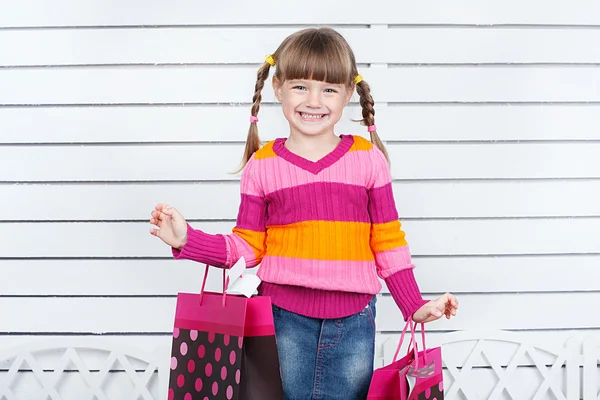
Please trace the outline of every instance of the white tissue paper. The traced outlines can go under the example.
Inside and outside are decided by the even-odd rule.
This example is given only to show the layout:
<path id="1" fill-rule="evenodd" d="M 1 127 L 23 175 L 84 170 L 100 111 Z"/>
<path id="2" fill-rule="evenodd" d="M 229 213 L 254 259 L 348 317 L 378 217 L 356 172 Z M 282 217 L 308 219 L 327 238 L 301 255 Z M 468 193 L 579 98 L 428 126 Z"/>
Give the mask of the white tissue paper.
<path id="1" fill-rule="evenodd" d="M 255 293 L 261 281 L 256 275 L 256 271 L 250 272 L 246 267 L 245 259 L 242 256 L 228 271 L 229 284 L 226 293 L 231 294 L 241 294 L 249 298 Z"/>

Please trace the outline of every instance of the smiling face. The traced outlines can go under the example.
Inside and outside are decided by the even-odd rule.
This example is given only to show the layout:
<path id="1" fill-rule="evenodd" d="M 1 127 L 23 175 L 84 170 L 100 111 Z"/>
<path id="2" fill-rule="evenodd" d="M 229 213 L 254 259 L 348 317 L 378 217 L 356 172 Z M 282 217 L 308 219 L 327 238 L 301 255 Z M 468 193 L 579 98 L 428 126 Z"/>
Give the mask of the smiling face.
<path id="1" fill-rule="evenodd" d="M 276 96 L 283 106 L 283 112 L 290 125 L 290 134 L 314 135 L 334 134 L 334 126 L 341 118 L 343 109 L 349 102 L 354 90 L 354 77 L 358 74 L 354 55 L 345 39 L 337 32 L 329 28 L 310 28 L 298 32 L 285 39 L 273 55 L 276 62 L 273 84 Z"/>
<path id="2" fill-rule="evenodd" d="M 290 125 L 290 135 L 306 135 L 311 136 L 333 134 L 335 124 L 340 120 L 344 108 L 348 103 L 353 93 L 353 88 L 343 84 L 335 84 L 309 79 L 296 79 L 285 81 L 281 84 L 274 78 L 275 95 L 282 104 L 283 113 Z"/>

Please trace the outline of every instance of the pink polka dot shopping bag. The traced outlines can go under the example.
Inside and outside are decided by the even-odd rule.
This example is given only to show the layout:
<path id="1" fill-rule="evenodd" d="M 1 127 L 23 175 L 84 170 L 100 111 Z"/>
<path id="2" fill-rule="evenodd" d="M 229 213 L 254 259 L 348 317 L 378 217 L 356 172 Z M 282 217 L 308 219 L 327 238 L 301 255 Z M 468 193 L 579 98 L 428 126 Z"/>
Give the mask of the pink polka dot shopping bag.
<path id="1" fill-rule="evenodd" d="M 223 294 L 204 291 L 209 268 L 207 266 L 201 293 L 178 293 L 172 345 L 168 400 L 217 399 L 263 399 L 276 400 L 283 399 L 283 394 L 270 297 L 260 296 L 246 297 L 242 295 L 225 294 L 228 283 L 223 269 Z"/>
<path id="2" fill-rule="evenodd" d="M 425 343 L 424 324 L 421 325 L 423 351 L 418 351 L 415 335 L 415 325 L 410 318 L 403 330 L 399 344 L 392 363 L 376 370 L 373 375 L 368 394 L 367 400 L 444 400 L 442 361 L 441 347 L 427 349 Z M 408 347 L 408 354 L 399 360 L 396 360 L 409 325 L 411 330 L 411 341 Z"/>

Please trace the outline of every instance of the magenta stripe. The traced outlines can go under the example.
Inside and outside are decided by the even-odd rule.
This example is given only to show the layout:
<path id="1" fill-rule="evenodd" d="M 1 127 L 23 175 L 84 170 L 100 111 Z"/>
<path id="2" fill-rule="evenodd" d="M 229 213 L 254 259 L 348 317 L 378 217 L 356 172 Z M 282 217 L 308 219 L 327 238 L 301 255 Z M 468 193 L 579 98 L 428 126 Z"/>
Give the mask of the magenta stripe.
<path id="1" fill-rule="evenodd" d="M 270 336 L 275 335 L 274 323 L 270 325 L 256 326 L 246 326 L 244 330 L 244 337 L 248 337 Z"/>
<path id="2" fill-rule="evenodd" d="M 203 332 L 208 332 L 227 335 L 240 337 L 244 335 L 245 330 L 243 326 L 238 326 L 226 324 L 222 324 L 213 322 L 193 320 L 177 318 L 174 325 L 176 328 L 185 329 L 195 330 Z"/>
<path id="3" fill-rule="evenodd" d="M 369 203 L 368 208 L 372 223 L 385 223 L 398 220 L 398 215 L 392 189 L 392 183 L 385 184 L 386 185 L 370 190 L 368 195 L 369 197 Z"/>
<path id="4" fill-rule="evenodd" d="M 239 337 L 241 336 L 246 337 L 251 337 L 270 336 L 275 335 L 274 325 L 257 326 L 253 325 L 242 327 L 234 325 L 214 323 L 214 322 L 201 321 L 184 319 L 176 319 L 175 322 L 174 327 L 182 329 L 196 330 L 203 332 L 208 332 Z"/>
<path id="5" fill-rule="evenodd" d="M 354 137 L 351 135 L 340 135 L 341 140 L 334 150 L 321 159 L 315 162 L 312 162 L 295 154 L 287 149 L 284 144 L 285 144 L 286 138 L 278 138 L 273 145 L 273 151 L 278 155 L 293 164 L 316 175 L 323 170 L 329 167 L 345 155 L 354 143 Z"/>
<path id="6" fill-rule="evenodd" d="M 354 292 L 359 288 L 361 293 L 377 294 L 381 289 L 381 283 L 378 278 L 375 261 L 354 261 L 346 260 L 338 261 L 303 259 L 273 256 L 265 256 L 256 275 L 263 281 L 285 285 L 299 286 L 322 290 Z"/>
<path id="7" fill-rule="evenodd" d="M 266 199 L 269 204 L 269 217 L 267 221 L 267 226 L 278 225 L 284 225 L 304 221 L 345 221 L 370 223 L 369 215 L 367 211 L 368 199 L 367 192 L 364 187 L 340 183 L 318 182 L 279 190 L 267 195 Z"/>
<path id="8" fill-rule="evenodd" d="M 261 197 L 245 194 L 241 194 L 241 202 L 237 218 L 236 228 L 238 228 L 251 230 L 261 232 L 265 232 L 266 206 L 265 202 Z"/>
<path id="9" fill-rule="evenodd" d="M 181 250 L 172 248 L 172 253 L 175 259 L 186 259 L 214 266 L 223 266 L 227 260 L 227 246 L 223 235 L 215 235 L 207 234 L 199 230 L 195 230 L 188 223 L 188 237 L 187 242 Z"/>

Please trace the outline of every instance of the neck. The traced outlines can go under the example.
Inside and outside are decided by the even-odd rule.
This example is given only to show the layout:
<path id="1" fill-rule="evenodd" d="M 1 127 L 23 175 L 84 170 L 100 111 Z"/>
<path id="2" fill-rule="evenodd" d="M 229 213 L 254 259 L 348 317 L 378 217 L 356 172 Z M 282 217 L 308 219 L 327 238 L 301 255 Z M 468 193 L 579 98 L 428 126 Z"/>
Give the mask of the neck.
<path id="1" fill-rule="evenodd" d="M 321 149 L 337 145 L 341 139 L 332 132 L 325 133 L 316 135 L 306 135 L 298 133 L 291 132 L 286 142 L 287 143 L 295 148 L 311 150 L 316 149 Z"/>
<path id="2" fill-rule="evenodd" d="M 309 160 L 314 161 L 318 160 L 332 151 L 337 147 L 341 140 L 341 139 L 332 132 L 330 133 L 312 136 L 291 133 L 288 139 L 286 140 L 285 145 L 289 150 Z"/>

